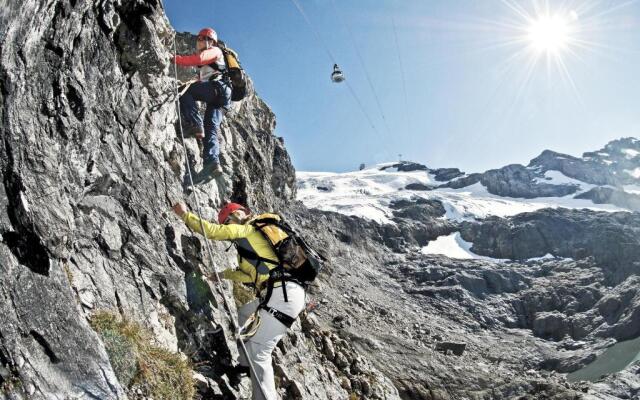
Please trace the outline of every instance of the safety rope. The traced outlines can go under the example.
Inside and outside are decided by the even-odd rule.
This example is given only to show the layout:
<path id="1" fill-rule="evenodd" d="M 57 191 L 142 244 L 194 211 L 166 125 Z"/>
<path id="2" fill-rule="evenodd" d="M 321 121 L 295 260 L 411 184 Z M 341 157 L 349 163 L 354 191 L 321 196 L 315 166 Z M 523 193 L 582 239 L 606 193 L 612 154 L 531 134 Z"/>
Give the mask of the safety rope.
<path id="1" fill-rule="evenodd" d="M 255 383 L 257 384 L 263 398 L 267 398 L 266 393 L 256 372 L 254 364 L 249 355 L 244 342 L 240 334 L 240 328 L 233 315 L 228 299 L 217 270 L 214 260 L 210 242 L 206 237 L 199 197 L 193 181 L 193 177 L 188 157 L 185 157 L 189 180 L 195 198 L 196 208 L 199 218 L 200 227 L 204 240 L 208 256 L 216 278 L 214 279 L 215 285 L 223 300 L 224 306 L 232 328 L 234 332 L 234 337 L 248 364 Z M 176 103 L 181 139 L 184 148 L 186 149 L 186 143 L 183 130 L 179 100 L 179 90 L 177 69 L 177 65 L 174 61 L 174 75 L 175 81 Z M 174 33 L 173 40 L 173 51 L 174 57 L 177 56 L 176 36 Z M 203 272 L 203 276 L 206 280 L 207 278 Z M 223 313 L 225 310 L 219 310 Z"/>
<path id="2" fill-rule="evenodd" d="M 403 64 L 401 55 L 399 45 L 395 21 L 395 19 L 392 15 L 392 23 L 394 34 L 395 43 L 397 52 L 400 69 L 404 98 L 405 108 L 404 106 L 406 128 L 407 130 L 406 134 L 410 133 L 408 132 L 412 127 L 412 123 L 411 125 L 409 116 L 408 107 L 408 100 L 405 75 Z"/>
<path id="3" fill-rule="evenodd" d="M 391 131 L 377 92 L 374 85 L 359 48 L 355 40 L 355 37 L 350 27 L 347 23 L 346 20 L 339 11 L 335 3 L 335 0 L 331 0 L 332 7 L 339 20 L 347 32 L 353 46 L 356 54 L 361 66 L 365 73 L 365 77 L 372 92 L 382 119 L 386 130 L 390 137 L 392 136 Z"/>
<path id="4" fill-rule="evenodd" d="M 311 30 L 314 34 L 319 44 L 323 47 L 333 64 L 338 64 L 335 58 L 315 27 L 298 1 L 299 0 L 291 0 Z M 362 102 L 351 85 L 347 78 L 344 82 L 347 86 L 352 96 L 356 102 L 361 111 L 369 123 L 371 127 L 378 136 L 382 136 L 376 127 L 372 119 L 369 114 L 366 110 Z"/>

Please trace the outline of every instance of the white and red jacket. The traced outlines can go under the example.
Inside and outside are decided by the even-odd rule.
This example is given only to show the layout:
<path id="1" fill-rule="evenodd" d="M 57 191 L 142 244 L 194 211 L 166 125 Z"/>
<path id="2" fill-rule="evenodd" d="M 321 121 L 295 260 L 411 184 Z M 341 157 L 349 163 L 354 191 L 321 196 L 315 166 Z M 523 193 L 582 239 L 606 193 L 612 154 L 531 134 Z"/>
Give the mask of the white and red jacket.
<path id="1" fill-rule="evenodd" d="M 220 70 L 224 70 L 226 67 L 223 54 L 221 49 L 217 47 L 213 47 L 190 55 L 183 56 L 177 54 L 174 60 L 177 65 L 188 67 L 191 66 L 195 66 L 199 68 L 198 74 L 198 78 L 201 82 L 210 79 L 212 76 L 220 74 Z M 215 69 L 210 66 L 212 64 L 217 64 L 218 70 Z"/>

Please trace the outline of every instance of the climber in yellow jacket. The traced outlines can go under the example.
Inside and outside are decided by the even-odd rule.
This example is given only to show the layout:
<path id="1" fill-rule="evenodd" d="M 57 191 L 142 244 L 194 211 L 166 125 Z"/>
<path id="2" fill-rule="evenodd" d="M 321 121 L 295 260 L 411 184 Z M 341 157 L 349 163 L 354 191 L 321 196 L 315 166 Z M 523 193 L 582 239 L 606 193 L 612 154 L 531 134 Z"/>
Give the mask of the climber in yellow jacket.
<path id="1" fill-rule="evenodd" d="M 278 264 L 278 259 L 273 250 L 272 246 L 254 226 L 244 223 L 250 215 L 245 207 L 235 203 L 229 203 L 220 211 L 218 219 L 219 224 L 215 224 L 202 220 L 205 231 L 204 235 L 200 223 L 200 218 L 191 212 L 187 212 L 183 204 L 179 204 L 174 207 L 176 214 L 181 217 L 190 229 L 205 236 L 206 238 L 214 240 L 225 240 L 234 241 L 237 245 L 262 257 L 274 261 L 271 265 L 264 262 L 258 262 L 239 257 L 239 266 L 237 270 L 227 269 L 223 271 L 223 278 L 253 285 L 259 290 L 269 278 L 269 270 Z"/>
<path id="2" fill-rule="evenodd" d="M 257 330 L 245 340 L 248 355 L 251 359 L 257 376 L 252 376 L 253 390 L 253 400 L 277 400 L 271 356 L 272 351 L 305 306 L 305 287 L 294 281 L 278 282 L 273 286 L 286 285 L 280 290 L 267 291 L 270 270 L 278 266 L 279 262 L 271 244 L 258 229 L 248 223 L 251 219 L 251 213 L 247 208 L 236 203 L 226 204 L 219 212 L 217 224 L 202 220 L 188 210 L 182 202 L 173 206 L 174 212 L 193 230 L 212 240 L 229 240 L 235 243 L 239 253 L 239 265 L 237 270 L 227 269 L 221 273 L 224 278 L 250 285 L 254 287 L 259 298 L 239 308 L 238 313 L 239 326 L 243 326 L 257 312 Z M 241 359 L 240 364 L 248 368 L 248 361 Z M 204 228 L 203 233 L 201 223 Z"/>

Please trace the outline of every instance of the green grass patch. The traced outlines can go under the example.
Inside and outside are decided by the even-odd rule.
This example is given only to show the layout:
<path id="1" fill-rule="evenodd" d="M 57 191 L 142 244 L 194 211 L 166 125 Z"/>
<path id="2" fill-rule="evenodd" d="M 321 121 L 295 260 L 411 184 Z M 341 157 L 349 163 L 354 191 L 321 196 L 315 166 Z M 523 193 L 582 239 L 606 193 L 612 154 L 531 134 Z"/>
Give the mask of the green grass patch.
<path id="1" fill-rule="evenodd" d="M 0 395 L 8 395 L 20 392 L 22 392 L 22 383 L 20 379 L 14 371 L 11 371 L 11 375 L 5 380 L 0 377 Z"/>
<path id="2" fill-rule="evenodd" d="M 121 318 L 117 315 L 108 311 L 99 311 L 91 316 L 90 323 L 92 327 L 100 336 L 104 344 L 116 376 L 121 384 L 133 393 L 142 392 L 143 396 L 151 397 L 155 400 L 192 400 L 195 394 L 191 363 L 178 353 L 173 353 L 154 344 L 153 335 L 138 324 Z"/>

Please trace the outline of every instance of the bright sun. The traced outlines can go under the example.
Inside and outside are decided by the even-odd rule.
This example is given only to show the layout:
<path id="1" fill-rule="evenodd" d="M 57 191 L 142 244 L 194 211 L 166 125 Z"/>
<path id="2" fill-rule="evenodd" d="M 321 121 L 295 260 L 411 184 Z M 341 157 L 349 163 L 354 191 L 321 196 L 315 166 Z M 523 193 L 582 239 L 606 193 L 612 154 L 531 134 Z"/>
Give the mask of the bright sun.
<path id="1" fill-rule="evenodd" d="M 618 10 L 640 0 L 625 0 L 614 6 L 601 0 L 499 0 L 505 8 L 505 15 L 489 21 L 487 26 L 479 25 L 484 29 L 495 31 L 494 42 L 487 46 L 487 50 L 501 49 L 508 50 L 499 55 L 505 59 L 496 66 L 500 86 L 511 80 L 515 91 L 515 99 L 512 104 L 532 93 L 528 91 L 534 87 L 556 92 L 559 88 L 567 88 L 573 91 L 578 101 L 582 102 L 579 89 L 579 82 L 574 81 L 571 70 L 597 56 L 609 56 L 613 49 L 601 40 L 607 36 L 603 31 L 616 27 L 617 21 L 622 15 Z M 611 15 L 615 10 L 616 16 Z"/>
<path id="2" fill-rule="evenodd" d="M 566 47 L 571 39 L 570 24 L 567 19 L 561 17 L 562 16 L 540 16 L 536 19 L 531 21 L 527 31 L 531 45 L 539 52 L 556 53 Z"/>

